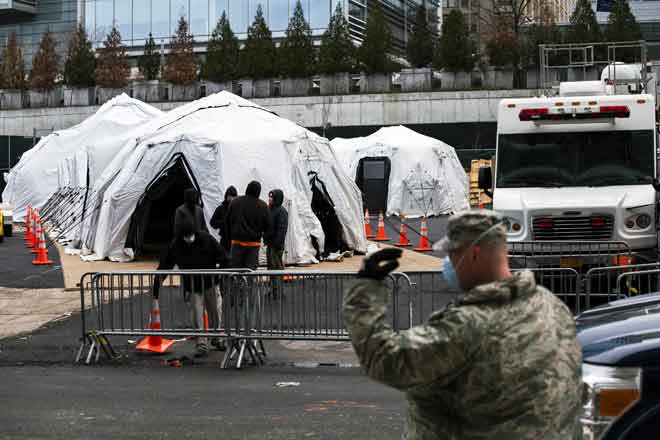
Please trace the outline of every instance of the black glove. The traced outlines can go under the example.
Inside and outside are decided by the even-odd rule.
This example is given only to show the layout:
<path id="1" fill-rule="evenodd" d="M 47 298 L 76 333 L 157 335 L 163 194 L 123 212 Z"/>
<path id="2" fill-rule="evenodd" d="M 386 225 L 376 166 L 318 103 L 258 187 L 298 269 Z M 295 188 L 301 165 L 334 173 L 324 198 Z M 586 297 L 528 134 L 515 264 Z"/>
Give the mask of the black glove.
<path id="1" fill-rule="evenodd" d="M 388 248 L 376 252 L 363 260 L 363 265 L 357 276 L 360 278 L 370 278 L 381 282 L 388 274 L 399 266 L 397 259 L 401 257 L 402 253 L 402 249 L 392 248 Z"/>

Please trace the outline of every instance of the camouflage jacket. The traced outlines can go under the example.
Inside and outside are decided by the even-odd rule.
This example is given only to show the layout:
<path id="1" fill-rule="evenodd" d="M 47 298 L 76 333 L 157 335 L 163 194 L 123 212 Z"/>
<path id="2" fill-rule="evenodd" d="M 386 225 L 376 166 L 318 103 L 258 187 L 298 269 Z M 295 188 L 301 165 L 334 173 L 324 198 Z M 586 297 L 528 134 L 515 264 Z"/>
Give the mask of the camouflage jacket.
<path id="1" fill-rule="evenodd" d="M 361 364 L 371 378 L 406 392 L 409 405 L 407 429 L 407 438 L 413 440 L 450 439 L 561 440 L 581 438 L 579 415 L 581 407 L 581 350 L 576 338 L 575 324 L 569 310 L 548 290 L 536 285 L 533 274 L 524 271 L 507 280 L 479 286 L 467 293 L 459 302 L 431 315 L 427 324 L 395 333 L 384 320 L 389 291 L 384 284 L 371 280 L 359 280 L 346 294 L 344 301 L 344 320 Z"/>

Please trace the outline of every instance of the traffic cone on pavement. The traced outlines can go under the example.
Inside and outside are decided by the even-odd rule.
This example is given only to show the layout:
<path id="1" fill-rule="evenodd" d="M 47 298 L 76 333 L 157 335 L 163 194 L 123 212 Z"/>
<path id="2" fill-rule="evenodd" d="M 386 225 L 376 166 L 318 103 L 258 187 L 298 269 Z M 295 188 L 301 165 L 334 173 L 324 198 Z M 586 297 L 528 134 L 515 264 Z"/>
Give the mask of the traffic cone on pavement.
<path id="1" fill-rule="evenodd" d="M 36 248 L 38 245 L 38 229 L 37 224 L 38 212 L 36 209 L 32 211 L 31 226 L 32 224 L 32 237 L 31 235 L 32 240 L 28 243 L 28 248 Z"/>
<path id="2" fill-rule="evenodd" d="M 364 224 L 365 226 L 365 232 L 367 239 L 371 239 L 377 237 L 371 231 L 370 221 L 370 217 L 368 209 L 366 209 L 365 212 Z"/>
<path id="3" fill-rule="evenodd" d="M 421 223 L 421 235 L 420 242 L 418 247 L 413 250 L 421 252 L 427 252 L 432 251 L 432 247 L 431 247 L 429 242 L 428 235 L 427 221 L 426 217 L 423 217 Z"/>
<path id="4" fill-rule="evenodd" d="M 384 217 L 382 211 L 379 215 L 379 217 L 377 235 L 374 239 L 374 241 L 388 241 L 391 239 L 386 235 L 384 221 Z"/>
<path id="5" fill-rule="evenodd" d="M 170 346 L 174 343 L 174 341 L 166 339 L 161 336 L 148 336 L 139 343 L 136 347 L 137 350 L 148 351 L 162 354 L 166 352 Z M 152 301 L 152 306 L 149 325 L 149 330 L 161 330 L 159 302 L 155 297 Z"/>
<path id="6" fill-rule="evenodd" d="M 401 223 L 400 227 L 399 240 L 395 245 L 397 246 L 406 247 L 411 245 L 407 235 L 407 226 L 405 222 L 405 215 L 401 213 L 400 217 Z"/>
<path id="7" fill-rule="evenodd" d="M 40 238 L 39 231 L 43 231 L 42 225 L 41 224 L 41 220 L 37 217 L 35 217 L 36 225 L 34 229 L 34 239 L 33 244 L 35 245 L 31 248 L 30 252 L 34 254 L 39 254 L 40 250 Z M 45 234 L 44 237 L 45 238 Z"/>
<path id="8" fill-rule="evenodd" d="M 50 265 L 54 262 L 48 259 L 48 253 L 45 240 L 45 235 L 40 222 L 37 231 L 38 238 L 37 254 L 36 259 L 32 261 L 32 265 Z"/>
<path id="9" fill-rule="evenodd" d="M 25 223 L 26 230 L 24 239 L 26 243 L 26 246 L 30 247 L 30 242 L 31 244 L 34 240 L 32 236 L 33 234 L 31 221 L 32 217 L 32 210 L 31 206 L 28 206 L 26 218 Z"/>

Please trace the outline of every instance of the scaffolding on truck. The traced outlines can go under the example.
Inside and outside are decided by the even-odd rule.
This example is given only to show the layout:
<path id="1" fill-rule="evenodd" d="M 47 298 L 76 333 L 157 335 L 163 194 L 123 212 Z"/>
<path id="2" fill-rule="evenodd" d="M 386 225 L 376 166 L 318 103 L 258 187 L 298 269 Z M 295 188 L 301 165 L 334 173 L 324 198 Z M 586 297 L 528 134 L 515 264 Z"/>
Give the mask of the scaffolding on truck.
<path id="1" fill-rule="evenodd" d="M 544 92 L 548 96 L 555 94 L 561 82 L 569 81 L 568 77 L 569 73 L 577 74 L 581 72 L 581 78 L 572 79 L 576 81 L 600 80 L 602 71 L 609 66 L 611 72 L 608 85 L 614 86 L 614 94 L 619 90 L 618 86 L 629 86 L 636 80 L 629 78 L 617 78 L 617 69 L 623 71 L 623 65 L 635 64 L 640 66 L 640 74 L 635 91 L 655 94 L 655 90 L 648 90 L 648 83 L 651 78 L 648 74 L 650 67 L 647 58 L 647 46 L 645 41 L 628 41 L 622 42 L 585 43 L 573 44 L 547 44 L 539 46 L 539 83 Z"/>

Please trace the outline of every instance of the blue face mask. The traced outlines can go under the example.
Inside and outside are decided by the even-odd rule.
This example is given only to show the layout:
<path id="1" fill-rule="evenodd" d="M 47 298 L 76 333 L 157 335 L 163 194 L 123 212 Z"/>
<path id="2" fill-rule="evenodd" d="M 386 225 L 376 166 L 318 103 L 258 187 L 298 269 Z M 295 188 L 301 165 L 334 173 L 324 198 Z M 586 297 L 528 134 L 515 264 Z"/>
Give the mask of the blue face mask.
<path id="1" fill-rule="evenodd" d="M 460 290 L 460 286 L 454 266 L 449 257 L 450 256 L 445 256 L 443 260 L 443 265 L 442 276 L 450 288 Z"/>

